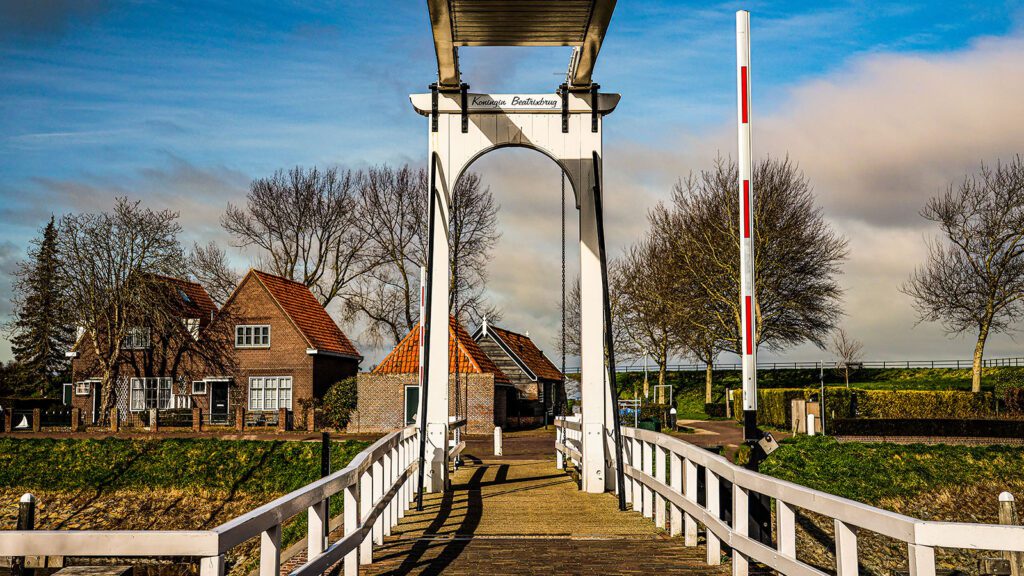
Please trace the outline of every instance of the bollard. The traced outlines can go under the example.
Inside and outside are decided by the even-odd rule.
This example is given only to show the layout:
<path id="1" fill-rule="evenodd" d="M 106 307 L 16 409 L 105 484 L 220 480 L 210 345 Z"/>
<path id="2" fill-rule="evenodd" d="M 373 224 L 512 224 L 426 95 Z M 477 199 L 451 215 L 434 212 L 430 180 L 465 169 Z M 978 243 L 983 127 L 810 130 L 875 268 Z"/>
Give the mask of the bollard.
<path id="1" fill-rule="evenodd" d="M 36 498 L 30 493 L 26 493 L 20 498 L 18 515 L 16 527 L 17 530 L 34 530 L 35 510 Z M 25 557 L 21 556 L 11 557 L 11 576 L 31 576 L 33 571 L 25 568 Z"/>
<path id="2" fill-rule="evenodd" d="M 35 407 L 32 412 L 32 432 L 40 432 L 41 428 L 42 414 L 41 409 Z"/>
<path id="3" fill-rule="evenodd" d="M 278 432 L 284 432 L 288 430 L 287 422 L 288 412 L 287 408 L 279 408 L 278 414 L 277 429 Z"/>
<path id="4" fill-rule="evenodd" d="M 159 432 L 159 413 L 157 409 L 154 408 L 149 410 L 149 427 L 151 432 Z"/>
<path id="5" fill-rule="evenodd" d="M 5 432 L 13 432 L 13 409 L 4 409 L 3 412 L 3 417 L 4 421 L 3 430 Z"/>
<path id="6" fill-rule="evenodd" d="M 236 431 L 243 431 L 245 428 L 245 407 L 237 407 L 235 412 L 236 418 Z"/>
<path id="7" fill-rule="evenodd" d="M 114 407 L 109 412 L 109 421 L 110 423 L 109 428 L 111 432 L 115 433 L 119 432 L 119 427 L 120 423 L 119 412 L 118 408 Z"/>
<path id="8" fill-rule="evenodd" d="M 74 433 L 81 432 L 81 410 L 78 408 L 72 408 L 70 412 L 70 431 Z"/>
<path id="9" fill-rule="evenodd" d="M 494 430 L 494 456 L 503 456 L 502 435 L 502 430 L 500 426 L 496 426 Z"/>
<path id="10" fill-rule="evenodd" d="M 193 432 L 202 432 L 202 413 L 200 408 L 196 407 L 192 409 L 192 428 Z"/>
<path id="11" fill-rule="evenodd" d="M 816 429 L 815 426 L 815 414 L 807 414 L 807 436 L 815 436 Z"/>
<path id="12" fill-rule="evenodd" d="M 1014 496 L 1011 493 L 1003 491 L 999 496 L 999 524 L 1004 525 L 1017 525 L 1019 522 L 1017 514 Z M 1024 576 L 1024 553 L 1004 551 L 1002 556 L 1010 563 L 1010 572 L 1011 576 Z"/>

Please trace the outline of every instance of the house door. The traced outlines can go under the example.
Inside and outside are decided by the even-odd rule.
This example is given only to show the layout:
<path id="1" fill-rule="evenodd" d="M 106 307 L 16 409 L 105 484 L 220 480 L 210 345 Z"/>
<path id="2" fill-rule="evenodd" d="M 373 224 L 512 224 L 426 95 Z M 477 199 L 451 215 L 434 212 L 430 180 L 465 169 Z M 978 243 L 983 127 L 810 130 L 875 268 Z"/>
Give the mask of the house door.
<path id="1" fill-rule="evenodd" d="M 209 382 L 210 392 L 210 420 L 211 424 L 226 424 L 229 420 L 229 407 L 228 396 L 229 382 L 223 381 L 214 381 Z"/>
<path id="2" fill-rule="evenodd" d="M 405 425 L 407 426 L 415 423 L 420 405 L 420 386 L 405 386 Z"/>
<path id="3" fill-rule="evenodd" d="M 93 395 L 92 418 L 92 424 L 98 424 L 101 420 L 100 416 L 101 408 L 101 402 L 102 390 L 99 382 L 93 382 L 91 385 Z"/>

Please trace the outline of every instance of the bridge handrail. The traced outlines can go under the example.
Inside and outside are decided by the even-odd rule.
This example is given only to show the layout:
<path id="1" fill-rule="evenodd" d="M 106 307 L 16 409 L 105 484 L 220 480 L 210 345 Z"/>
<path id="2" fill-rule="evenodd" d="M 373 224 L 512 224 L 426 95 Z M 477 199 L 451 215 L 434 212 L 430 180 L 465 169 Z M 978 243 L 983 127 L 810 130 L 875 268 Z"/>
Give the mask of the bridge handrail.
<path id="1" fill-rule="evenodd" d="M 719 564 L 722 543 L 733 549 L 734 575 L 744 576 L 752 559 L 788 576 L 824 576 L 823 572 L 797 559 L 795 507 L 831 518 L 835 525 L 836 571 L 839 576 L 852 576 L 858 574 L 857 531 L 863 529 L 906 543 L 911 576 L 935 576 L 935 547 L 1016 552 L 1024 551 L 1024 526 L 1018 526 L 928 521 L 885 510 L 790 482 L 753 472 L 730 462 L 725 458 L 672 436 L 642 429 L 622 427 L 625 454 L 626 496 L 633 509 L 654 520 L 659 528 L 669 527 L 671 535 L 683 535 L 686 546 L 697 545 L 697 523 L 707 529 L 707 563 Z M 723 520 L 719 508 L 720 479 L 732 484 L 732 518 L 749 518 L 748 495 L 753 492 L 775 499 L 777 547 L 768 546 L 748 535 L 748 522 L 734 520 L 732 528 Z M 556 452 L 560 465 L 573 448 L 561 440 L 569 431 L 562 420 L 556 419 L 557 432 Z M 706 470 L 705 505 L 697 504 L 697 467 Z"/>
<path id="2" fill-rule="evenodd" d="M 556 435 L 555 445 L 556 455 L 556 464 L 559 469 L 565 469 L 566 457 L 578 469 L 582 463 L 582 422 L 580 416 L 575 415 L 571 416 L 561 416 L 555 417 Z"/>
<path id="3" fill-rule="evenodd" d="M 347 567 L 371 562 L 373 543 L 380 543 L 404 514 L 414 497 L 413 483 L 408 481 L 418 466 L 416 446 L 419 432 L 417 426 L 410 426 L 385 436 L 362 451 L 344 468 L 209 530 L 147 531 L 60 530 L 4 531 L 0 543 L 0 556 L 156 557 L 199 557 L 201 576 L 223 576 L 225 552 L 254 537 L 260 536 L 260 576 L 278 576 L 280 570 L 281 528 L 283 523 L 306 508 L 308 513 L 308 562 L 291 574 L 303 576 L 320 573 L 343 558 Z M 327 498 L 344 492 L 344 537 L 325 549 L 328 521 Z"/>

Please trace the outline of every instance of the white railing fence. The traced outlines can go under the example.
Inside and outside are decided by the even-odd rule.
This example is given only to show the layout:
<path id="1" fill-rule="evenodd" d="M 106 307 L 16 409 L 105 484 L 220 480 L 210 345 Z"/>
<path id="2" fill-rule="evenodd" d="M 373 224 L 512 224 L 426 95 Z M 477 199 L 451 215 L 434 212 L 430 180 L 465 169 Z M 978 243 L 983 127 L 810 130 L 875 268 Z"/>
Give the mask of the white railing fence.
<path id="1" fill-rule="evenodd" d="M 830 518 L 834 521 L 836 570 L 837 576 L 855 576 L 858 572 L 857 534 L 861 529 L 906 543 L 910 576 L 934 576 L 936 571 L 935 552 L 937 548 L 1018 552 L 1024 551 L 1024 526 L 1014 526 L 925 521 L 884 510 L 747 470 L 733 464 L 723 457 L 673 437 L 647 430 L 622 427 L 625 457 L 626 497 L 634 510 L 653 520 L 659 528 L 668 528 L 672 536 L 682 535 L 686 546 L 696 546 L 698 524 L 706 529 L 707 564 L 720 564 L 722 545 L 732 548 L 732 568 L 734 576 L 747 576 L 750 561 L 756 561 L 786 576 L 827 576 L 821 570 L 797 558 L 795 513 L 797 508 Z M 775 500 L 774 548 L 748 536 L 749 494 L 763 495 Z M 557 418 L 557 465 L 564 468 L 565 458 L 579 459 L 579 423 Z M 720 479 L 732 485 L 732 523 L 724 521 L 720 505 Z M 702 505 L 698 503 L 698 467 L 705 469 L 706 479 Z"/>
<path id="2" fill-rule="evenodd" d="M 574 467 L 579 468 L 582 464 L 582 428 L 580 416 L 555 417 L 556 433 L 555 447 L 556 451 L 556 464 L 559 469 L 565 469 L 567 458 Z"/>
<path id="3" fill-rule="evenodd" d="M 259 576 L 280 576 L 281 528 L 286 521 L 306 510 L 308 525 L 308 562 L 292 572 L 291 576 L 318 575 L 343 559 L 346 576 L 356 576 L 359 564 L 371 564 L 373 543 L 380 544 L 409 508 L 415 494 L 415 472 L 418 466 L 418 428 L 411 426 L 385 436 L 358 454 L 345 468 L 231 520 L 211 530 L 195 531 L 5 531 L 0 538 L 0 556 L 149 557 L 199 557 L 200 576 L 224 576 L 225 555 L 233 548 L 259 536 Z M 343 492 L 343 537 L 332 543 L 328 541 L 328 498 Z"/>
<path id="4" fill-rule="evenodd" d="M 461 455 L 466 446 L 464 434 L 467 424 L 467 419 L 451 416 L 449 419 L 449 433 L 451 437 L 449 441 L 448 459 L 453 469 L 457 470 L 461 462 Z"/>

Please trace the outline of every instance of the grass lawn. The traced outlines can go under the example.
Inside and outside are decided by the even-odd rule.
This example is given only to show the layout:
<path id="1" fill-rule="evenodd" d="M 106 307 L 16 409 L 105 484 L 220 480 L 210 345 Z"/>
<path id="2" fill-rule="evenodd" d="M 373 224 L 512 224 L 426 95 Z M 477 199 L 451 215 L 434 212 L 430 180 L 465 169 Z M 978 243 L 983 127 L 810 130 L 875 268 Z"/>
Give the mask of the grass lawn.
<path id="1" fill-rule="evenodd" d="M 166 529 L 171 530 L 210 529 L 234 517 L 320 478 L 320 442 L 219 440 L 210 438 L 192 439 L 22 439 L 0 438 L 0 529 L 14 528 L 19 498 L 23 492 L 32 492 L 38 498 L 37 529 Z M 349 440 L 332 443 L 332 470 L 341 469 L 369 443 Z M 227 560 L 234 573 L 245 573 L 259 553 L 253 541 L 237 548 Z M 283 528 L 285 546 L 305 536 L 306 514 L 301 514 Z M 342 498 L 331 501 L 332 515 L 340 514 Z"/>
<path id="2" fill-rule="evenodd" d="M 803 436 L 785 440 L 762 466 L 761 471 L 769 475 L 917 518 L 938 521 L 993 523 L 998 521 L 998 493 L 1009 490 L 1020 501 L 1024 496 L 1024 448 L 1015 446 L 993 446 L 903 445 L 880 443 L 839 443 L 830 438 Z M 887 574 L 906 567 L 906 545 L 865 531 L 858 542 L 864 574 Z M 832 569 L 832 521 L 804 512 L 799 523 L 798 542 L 803 552 L 822 568 Z M 941 550 L 937 556 L 939 568 L 958 569 L 975 572 L 978 558 L 994 554 L 965 551 Z"/>

